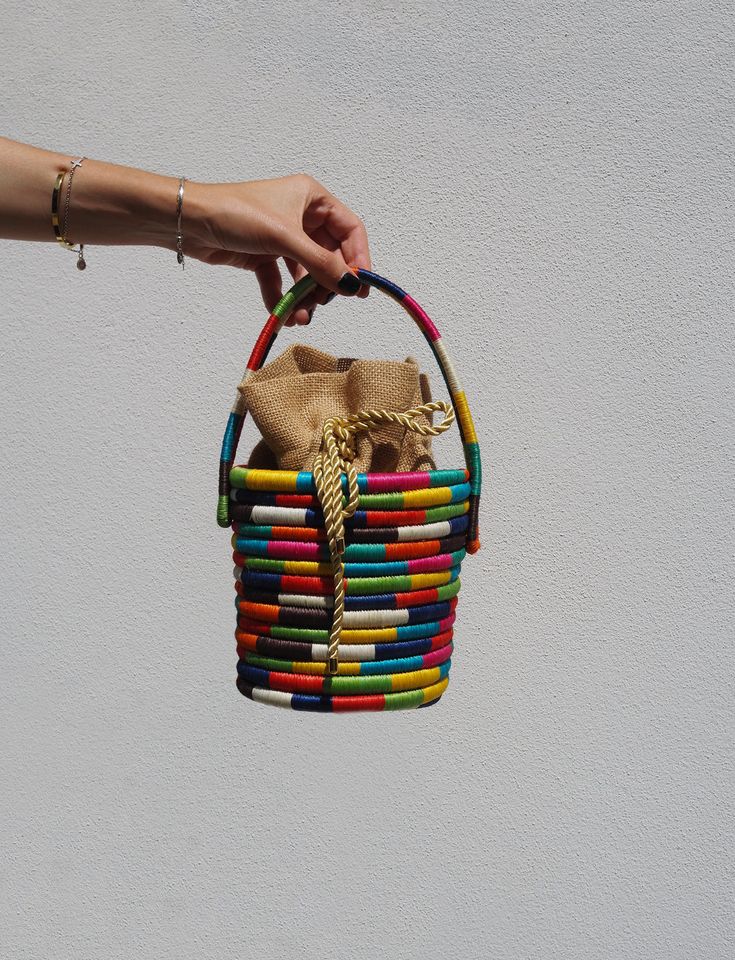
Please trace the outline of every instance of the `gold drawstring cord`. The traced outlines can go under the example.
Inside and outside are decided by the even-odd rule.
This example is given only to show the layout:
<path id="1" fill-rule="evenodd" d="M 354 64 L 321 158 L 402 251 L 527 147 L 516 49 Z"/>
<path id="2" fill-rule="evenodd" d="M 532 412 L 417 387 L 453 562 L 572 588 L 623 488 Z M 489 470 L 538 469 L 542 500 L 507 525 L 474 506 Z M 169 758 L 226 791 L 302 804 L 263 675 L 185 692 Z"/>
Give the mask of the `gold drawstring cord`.
<path id="1" fill-rule="evenodd" d="M 452 405 L 444 401 L 433 401 L 402 412 L 370 409 L 345 417 L 333 417 L 324 422 L 323 429 L 322 446 L 314 461 L 313 471 L 317 493 L 323 510 L 334 580 L 334 603 L 327 658 L 327 674 L 334 675 L 338 671 L 338 649 L 342 628 L 344 608 L 344 567 L 345 533 L 344 520 L 354 515 L 358 502 L 357 473 L 352 463 L 355 455 L 355 434 L 385 423 L 396 423 L 421 435 L 437 436 L 447 430 L 456 419 Z M 440 410 L 445 414 L 442 423 L 436 426 L 419 422 L 414 417 Z M 342 506 L 342 473 L 347 475 L 348 492 L 346 506 Z"/>

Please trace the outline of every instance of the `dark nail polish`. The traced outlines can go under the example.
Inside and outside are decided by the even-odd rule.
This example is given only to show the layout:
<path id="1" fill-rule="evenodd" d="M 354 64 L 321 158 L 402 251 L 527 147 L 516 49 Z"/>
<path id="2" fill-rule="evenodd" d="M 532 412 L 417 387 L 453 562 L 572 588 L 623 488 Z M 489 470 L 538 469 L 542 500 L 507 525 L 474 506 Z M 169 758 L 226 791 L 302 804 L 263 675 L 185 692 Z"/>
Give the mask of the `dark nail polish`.
<path id="1" fill-rule="evenodd" d="M 345 272 L 338 283 L 340 290 L 347 294 L 352 295 L 356 294 L 360 288 L 361 284 L 357 277 L 351 272 Z"/>
<path id="2" fill-rule="evenodd" d="M 307 323 L 311 322 L 315 307 L 312 307 L 308 312 L 308 319 Z"/>
<path id="3" fill-rule="evenodd" d="M 328 296 L 326 298 L 324 302 L 324 305 L 328 304 L 336 296 L 336 292 L 330 292 Z"/>

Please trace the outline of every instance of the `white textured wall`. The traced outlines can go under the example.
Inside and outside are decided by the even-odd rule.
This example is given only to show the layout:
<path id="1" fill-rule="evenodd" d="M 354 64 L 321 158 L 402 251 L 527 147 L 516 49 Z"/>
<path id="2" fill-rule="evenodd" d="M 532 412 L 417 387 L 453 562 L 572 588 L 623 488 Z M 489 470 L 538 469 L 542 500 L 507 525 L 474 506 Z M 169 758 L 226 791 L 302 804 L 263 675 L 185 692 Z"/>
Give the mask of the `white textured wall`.
<path id="1" fill-rule="evenodd" d="M 444 332 L 469 394 L 484 451 L 483 551 L 466 561 L 452 680 L 440 705 L 416 713 L 330 717 L 294 714 L 253 704 L 236 692 L 230 537 L 214 523 L 221 432 L 250 346 L 266 315 L 253 274 L 190 262 L 183 274 L 166 251 L 89 247 L 86 274 L 56 245 L 1 243 L 2 310 L 0 419 L 2 495 L 0 954 L 13 960 L 221 958 L 565 958 L 724 958 L 733 956 L 733 346 L 733 19 L 730 4 L 709 2 L 471 3 L 302 3 L 297 12 L 270 2 L 12 3 L 3 0 L 0 114 L 6 135 L 40 145 L 200 179 L 249 179 L 308 170 L 364 216 L 377 269 L 416 295 Z M 339 300 L 316 314 L 312 328 L 284 333 L 282 347 L 300 336 L 327 350 L 420 357 L 441 394 L 428 349 L 393 302 L 375 290 L 366 302 Z M 458 462 L 457 434 L 438 445 L 445 466 Z"/>

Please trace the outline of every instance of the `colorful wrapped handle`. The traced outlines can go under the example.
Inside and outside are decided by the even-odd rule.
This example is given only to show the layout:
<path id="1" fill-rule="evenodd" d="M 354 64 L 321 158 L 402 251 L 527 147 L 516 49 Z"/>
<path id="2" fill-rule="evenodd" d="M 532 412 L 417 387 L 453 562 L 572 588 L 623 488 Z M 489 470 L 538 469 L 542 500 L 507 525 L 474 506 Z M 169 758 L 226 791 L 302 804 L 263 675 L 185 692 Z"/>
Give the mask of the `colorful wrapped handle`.
<path id="1" fill-rule="evenodd" d="M 397 285 L 375 273 L 361 268 L 352 268 L 360 282 L 378 288 L 398 302 L 414 320 L 429 344 L 439 365 L 453 405 L 462 439 L 465 460 L 469 474 L 470 489 L 467 537 L 467 551 L 474 554 L 479 548 L 478 518 L 481 483 L 481 463 L 479 445 L 466 397 L 436 326 L 418 302 Z M 252 373 L 262 367 L 284 323 L 298 305 L 318 283 L 311 275 L 307 274 L 283 295 L 268 318 L 255 344 L 240 385 L 246 381 Z M 228 420 L 221 447 L 217 520 L 220 527 L 230 526 L 230 470 L 233 465 L 246 413 L 242 392 L 238 389 Z"/>

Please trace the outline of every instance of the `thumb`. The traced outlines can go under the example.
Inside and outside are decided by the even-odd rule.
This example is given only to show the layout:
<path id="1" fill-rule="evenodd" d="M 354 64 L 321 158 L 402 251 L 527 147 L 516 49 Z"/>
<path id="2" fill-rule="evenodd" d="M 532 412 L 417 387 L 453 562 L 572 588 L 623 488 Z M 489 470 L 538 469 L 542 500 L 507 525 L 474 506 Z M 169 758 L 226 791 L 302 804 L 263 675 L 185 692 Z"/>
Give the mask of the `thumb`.
<path id="1" fill-rule="evenodd" d="M 315 242 L 305 232 L 296 232 L 288 237 L 288 253 L 299 262 L 320 285 L 332 291 L 348 295 L 355 295 L 362 285 L 356 274 L 356 266 L 348 265 L 339 251 L 332 251 Z"/>

